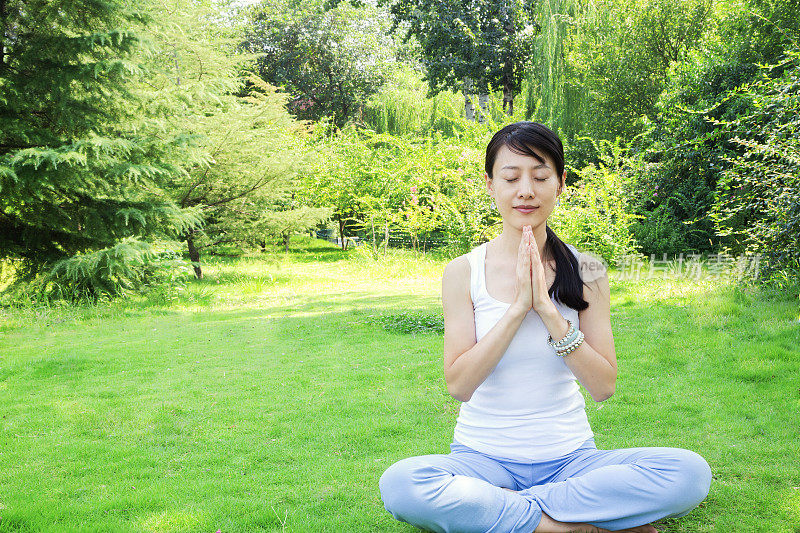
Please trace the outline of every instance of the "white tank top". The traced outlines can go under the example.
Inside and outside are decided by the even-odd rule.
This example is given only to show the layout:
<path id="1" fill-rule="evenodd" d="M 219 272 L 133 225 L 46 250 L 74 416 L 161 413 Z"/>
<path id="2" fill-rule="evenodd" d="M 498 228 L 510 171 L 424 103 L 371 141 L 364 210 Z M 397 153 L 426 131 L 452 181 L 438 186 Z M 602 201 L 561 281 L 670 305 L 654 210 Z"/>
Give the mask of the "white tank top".
<path id="1" fill-rule="evenodd" d="M 454 432 L 454 441 L 486 454 L 519 461 L 536 461 L 556 458 L 572 452 L 593 435 L 585 411 L 585 402 L 574 375 L 564 361 L 547 343 L 549 332 L 537 313 L 531 309 L 527 314 L 503 356 L 492 372 L 475 391 L 469 401 L 462 403 Z M 485 273 L 486 242 L 466 254 L 471 268 L 470 292 L 474 310 L 476 337 L 478 342 L 499 321 L 510 305 L 499 301 L 490 296 L 486 290 Z M 563 316 L 579 328 L 578 311 L 550 298 Z M 579 254 L 573 245 L 566 245 L 577 258 Z"/>

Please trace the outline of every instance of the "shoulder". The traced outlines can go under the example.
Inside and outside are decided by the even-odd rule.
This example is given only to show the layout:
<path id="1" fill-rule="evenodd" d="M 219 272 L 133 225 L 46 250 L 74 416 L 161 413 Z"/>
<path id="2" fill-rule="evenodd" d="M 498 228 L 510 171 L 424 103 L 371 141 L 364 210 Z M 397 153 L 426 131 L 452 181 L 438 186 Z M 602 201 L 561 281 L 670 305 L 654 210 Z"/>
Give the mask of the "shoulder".
<path id="1" fill-rule="evenodd" d="M 452 260 L 445 265 L 442 276 L 443 287 L 455 287 L 467 285 L 470 278 L 471 270 L 468 254 L 464 254 Z"/>
<path id="2" fill-rule="evenodd" d="M 473 309 L 471 290 L 471 267 L 467 253 L 452 260 L 445 266 L 442 277 L 441 298 L 445 320 L 445 328 L 446 332 L 452 328 L 453 319 L 469 322 L 473 320 L 470 314 Z"/>
<path id="3" fill-rule="evenodd" d="M 572 245 L 567 243 L 567 246 L 574 254 L 578 263 L 580 279 L 585 283 L 592 283 L 608 277 L 608 271 L 606 263 L 602 258 L 588 252 L 582 252 Z"/>

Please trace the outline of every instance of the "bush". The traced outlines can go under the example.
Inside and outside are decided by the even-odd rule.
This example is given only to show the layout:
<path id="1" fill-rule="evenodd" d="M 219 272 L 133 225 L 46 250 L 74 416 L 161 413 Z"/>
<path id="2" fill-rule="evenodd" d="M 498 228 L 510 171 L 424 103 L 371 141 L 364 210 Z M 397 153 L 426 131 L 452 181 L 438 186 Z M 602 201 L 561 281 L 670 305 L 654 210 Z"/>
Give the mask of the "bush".
<path id="1" fill-rule="evenodd" d="M 731 144 L 743 150 L 742 156 L 725 158 L 729 164 L 718 187 L 718 197 L 713 214 L 719 233 L 732 238 L 731 252 L 760 254 L 762 258 L 761 271 L 763 277 L 778 280 L 800 276 L 800 97 L 800 49 L 790 53 L 778 66 L 783 74 L 774 78 L 769 76 L 774 67 L 766 67 L 761 78 L 743 87 L 740 91 L 754 111 L 731 121 L 709 120 L 727 130 Z"/>
<path id="2" fill-rule="evenodd" d="M 128 238 L 111 247 L 89 253 L 79 254 L 55 263 L 50 270 L 29 282 L 19 281 L 13 284 L 5 291 L 3 304 L 18 305 L 28 303 L 47 303 L 59 300 L 95 303 L 99 301 L 127 295 L 131 292 L 153 290 L 155 286 L 161 291 L 170 290 L 191 274 L 191 265 L 179 257 L 173 250 L 155 251 L 150 243 Z"/>
<path id="3" fill-rule="evenodd" d="M 420 311 L 378 316 L 378 321 L 386 331 L 403 334 L 422 333 L 436 333 L 443 334 L 444 330 L 443 313 L 432 313 Z"/>
<path id="4" fill-rule="evenodd" d="M 623 172 L 624 152 L 617 142 L 601 141 L 600 147 L 596 145 L 600 154 L 600 165 L 590 164 L 580 170 L 571 169 L 577 174 L 578 180 L 567 187 L 561 197 L 560 206 L 556 208 L 548 223 L 560 238 L 575 245 L 579 250 L 592 253 L 610 263 L 615 263 L 621 257 L 635 252 L 635 240 L 630 229 L 637 216 L 632 214 L 627 198 L 629 194 L 628 176 Z"/>
<path id="5" fill-rule="evenodd" d="M 672 255 L 681 250 L 686 250 L 687 246 L 682 227 L 681 220 L 676 219 L 666 204 L 661 204 L 632 225 L 631 230 L 642 252 L 646 255 L 654 254 L 660 258 L 664 254 Z"/>

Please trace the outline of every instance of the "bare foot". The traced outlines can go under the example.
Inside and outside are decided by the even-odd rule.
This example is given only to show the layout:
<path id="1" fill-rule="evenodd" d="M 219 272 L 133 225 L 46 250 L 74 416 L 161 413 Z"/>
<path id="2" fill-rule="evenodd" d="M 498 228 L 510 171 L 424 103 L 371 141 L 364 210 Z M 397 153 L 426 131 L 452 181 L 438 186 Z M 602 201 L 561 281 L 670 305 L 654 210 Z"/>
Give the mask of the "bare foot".
<path id="1" fill-rule="evenodd" d="M 655 527 L 650 524 L 639 526 L 632 528 L 622 530 L 622 532 L 627 533 L 660 533 Z"/>

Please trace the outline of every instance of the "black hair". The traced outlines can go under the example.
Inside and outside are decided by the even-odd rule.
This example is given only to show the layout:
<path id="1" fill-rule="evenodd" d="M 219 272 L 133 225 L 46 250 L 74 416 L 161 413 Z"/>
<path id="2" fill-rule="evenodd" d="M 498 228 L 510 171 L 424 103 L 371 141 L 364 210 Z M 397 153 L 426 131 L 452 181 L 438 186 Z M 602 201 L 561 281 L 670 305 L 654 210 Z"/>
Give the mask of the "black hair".
<path id="1" fill-rule="evenodd" d="M 522 121 L 504 127 L 493 136 L 486 149 L 485 166 L 486 172 L 491 180 L 493 166 L 500 148 L 505 145 L 513 152 L 523 155 L 530 156 L 542 163 L 546 163 L 532 148 L 538 149 L 552 159 L 555 166 L 556 176 L 560 180 L 564 170 L 564 155 L 562 142 L 556 133 L 541 123 L 526 121 Z M 547 294 L 569 307 L 581 311 L 590 305 L 582 298 L 582 282 L 578 261 L 573 253 L 548 225 L 546 225 L 546 240 L 544 248 L 546 254 L 554 258 L 556 265 L 554 281 Z"/>

